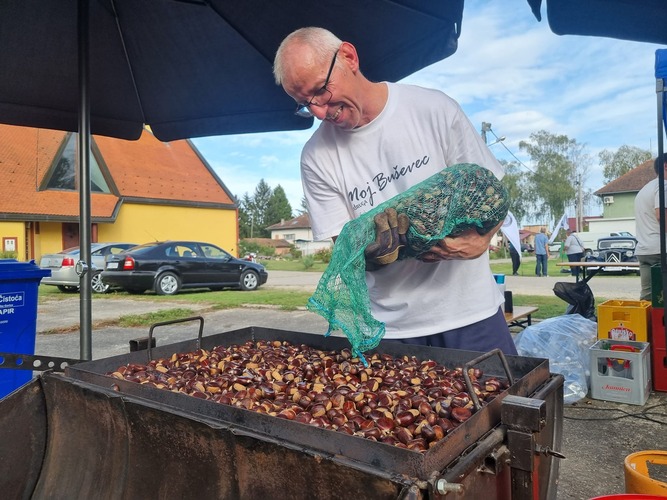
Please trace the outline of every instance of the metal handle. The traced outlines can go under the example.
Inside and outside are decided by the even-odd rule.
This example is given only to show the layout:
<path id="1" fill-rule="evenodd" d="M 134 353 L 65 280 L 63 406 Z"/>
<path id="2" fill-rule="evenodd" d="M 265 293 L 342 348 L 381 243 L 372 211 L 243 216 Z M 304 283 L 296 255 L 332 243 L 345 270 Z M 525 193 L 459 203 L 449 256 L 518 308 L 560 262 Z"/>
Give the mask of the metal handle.
<path id="1" fill-rule="evenodd" d="M 506 375 L 509 381 L 510 386 L 514 385 L 514 378 L 511 373 L 510 368 L 504 354 L 500 349 L 496 348 L 478 357 L 471 360 L 464 365 L 463 370 L 463 376 L 466 383 L 467 389 L 470 396 L 476 409 L 479 410 L 482 408 L 478 398 L 474 390 L 468 371 L 469 369 L 494 355 L 498 355 Z"/>
<path id="2" fill-rule="evenodd" d="M 201 316 L 196 316 L 187 318 L 179 319 L 156 323 L 151 326 L 149 330 L 148 345 L 147 350 L 148 362 L 152 361 L 152 347 L 153 332 L 155 328 L 169 325 L 192 321 L 199 321 L 200 323 L 197 341 L 197 349 L 201 348 L 201 341 L 203 333 L 204 323 L 204 318 Z"/>

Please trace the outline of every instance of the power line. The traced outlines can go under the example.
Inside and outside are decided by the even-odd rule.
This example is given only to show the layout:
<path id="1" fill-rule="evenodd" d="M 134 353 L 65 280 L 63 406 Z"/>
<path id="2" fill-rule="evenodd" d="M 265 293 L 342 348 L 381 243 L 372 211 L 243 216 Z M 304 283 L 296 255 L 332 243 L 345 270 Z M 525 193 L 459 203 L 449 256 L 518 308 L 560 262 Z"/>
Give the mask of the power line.
<path id="1" fill-rule="evenodd" d="M 535 171 L 530 168 L 521 161 L 500 139 L 495 133 L 490 126 L 490 124 L 485 124 L 489 126 L 486 129 L 482 128 L 486 132 L 490 132 L 496 139 L 496 143 L 500 143 L 511 156 L 522 166 L 535 175 Z"/>

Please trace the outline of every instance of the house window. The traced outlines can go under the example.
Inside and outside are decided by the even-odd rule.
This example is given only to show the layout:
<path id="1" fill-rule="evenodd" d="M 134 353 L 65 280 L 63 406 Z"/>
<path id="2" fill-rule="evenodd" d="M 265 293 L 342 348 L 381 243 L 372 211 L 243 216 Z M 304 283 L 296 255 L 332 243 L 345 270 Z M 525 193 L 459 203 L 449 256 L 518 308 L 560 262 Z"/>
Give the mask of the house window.
<path id="1" fill-rule="evenodd" d="M 76 139 L 76 134 L 70 133 L 66 137 L 64 146 L 59 157 L 56 158 L 55 163 L 50 174 L 46 189 L 69 190 L 78 190 L 76 174 L 77 170 L 77 165 L 76 152 L 77 148 Z M 96 192 L 111 193 L 109 187 L 101 171 L 94 154 L 90 154 L 90 163 L 91 191 Z"/>
<path id="2" fill-rule="evenodd" d="M 294 241 L 296 238 L 294 233 L 290 234 L 285 234 L 282 238 L 288 241 Z"/>

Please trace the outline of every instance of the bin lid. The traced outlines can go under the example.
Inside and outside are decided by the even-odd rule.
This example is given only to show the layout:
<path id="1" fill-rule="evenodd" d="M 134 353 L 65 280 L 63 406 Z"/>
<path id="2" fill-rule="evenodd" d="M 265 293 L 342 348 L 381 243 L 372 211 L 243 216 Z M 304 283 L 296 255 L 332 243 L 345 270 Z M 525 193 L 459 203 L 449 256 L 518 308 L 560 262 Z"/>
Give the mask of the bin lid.
<path id="1" fill-rule="evenodd" d="M 42 269 L 36 265 L 34 260 L 27 262 L 19 262 L 15 259 L 0 259 L 0 281 L 8 281 L 32 279 L 36 279 L 40 280 L 44 277 L 51 276 L 51 270 L 47 269 Z"/>

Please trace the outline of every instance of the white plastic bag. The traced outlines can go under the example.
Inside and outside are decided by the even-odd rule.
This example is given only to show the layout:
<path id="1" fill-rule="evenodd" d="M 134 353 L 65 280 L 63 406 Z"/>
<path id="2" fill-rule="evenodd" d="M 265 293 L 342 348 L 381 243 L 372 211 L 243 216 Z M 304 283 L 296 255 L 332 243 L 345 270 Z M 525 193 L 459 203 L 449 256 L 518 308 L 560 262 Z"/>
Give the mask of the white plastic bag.
<path id="1" fill-rule="evenodd" d="M 545 358 L 549 359 L 551 373 L 558 373 L 564 375 L 564 404 L 571 404 L 585 397 L 588 393 L 590 381 L 590 358 L 589 349 L 597 340 L 597 323 L 577 314 L 569 314 L 548 319 L 527 327 L 515 337 L 515 343 L 519 355 L 524 356 Z"/>

